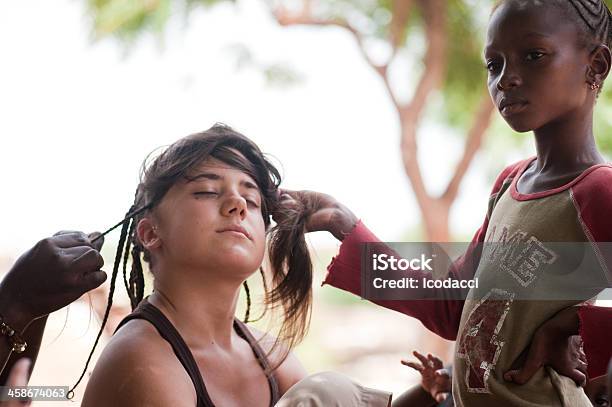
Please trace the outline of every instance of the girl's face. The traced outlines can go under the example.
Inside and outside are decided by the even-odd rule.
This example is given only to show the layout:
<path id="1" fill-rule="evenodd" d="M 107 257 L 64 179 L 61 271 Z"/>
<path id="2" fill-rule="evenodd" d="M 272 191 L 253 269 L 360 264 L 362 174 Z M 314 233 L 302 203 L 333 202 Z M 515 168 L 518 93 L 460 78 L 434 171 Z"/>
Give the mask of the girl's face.
<path id="1" fill-rule="evenodd" d="M 578 45 L 578 27 L 556 7 L 546 6 L 546 2 L 536 6 L 531 0 L 524 2 L 504 2 L 492 15 L 488 29 L 484 56 L 488 72 L 488 88 L 493 101 L 504 118 L 513 129 L 519 132 L 535 130 L 547 124 L 568 118 L 590 107 L 586 103 L 589 92 L 586 75 L 589 62 L 588 51 Z"/>
<path id="2" fill-rule="evenodd" d="M 261 209 L 262 197 L 256 183 L 249 175 L 214 158 L 209 158 L 189 173 L 190 180 L 182 180 L 171 187 L 154 211 L 153 217 L 145 222 L 142 228 L 147 229 L 146 222 L 150 222 L 149 234 L 156 246 L 147 248 L 157 257 L 163 256 L 164 263 L 178 266 L 185 269 L 198 271 L 204 269 L 209 273 L 219 273 L 220 277 L 244 279 L 256 270 L 262 263 L 265 246 L 265 227 Z M 148 236 L 139 230 L 139 235 Z"/>

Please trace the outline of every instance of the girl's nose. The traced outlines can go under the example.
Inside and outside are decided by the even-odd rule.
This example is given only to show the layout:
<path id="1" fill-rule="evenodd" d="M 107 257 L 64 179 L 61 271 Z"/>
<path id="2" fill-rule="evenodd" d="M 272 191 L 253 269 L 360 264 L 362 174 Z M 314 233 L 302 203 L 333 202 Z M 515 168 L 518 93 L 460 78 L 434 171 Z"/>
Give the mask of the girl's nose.
<path id="1" fill-rule="evenodd" d="M 232 194 L 225 199 L 222 205 L 221 211 L 224 216 L 239 216 L 242 221 L 246 217 L 247 209 L 247 203 L 245 199 L 240 195 L 236 194 Z"/>
<path id="2" fill-rule="evenodd" d="M 519 75 L 515 71 L 511 69 L 506 65 L 497 83 L 497 89 L 501 91 L 520 86 L 522 84 L 522 80 Z"/>

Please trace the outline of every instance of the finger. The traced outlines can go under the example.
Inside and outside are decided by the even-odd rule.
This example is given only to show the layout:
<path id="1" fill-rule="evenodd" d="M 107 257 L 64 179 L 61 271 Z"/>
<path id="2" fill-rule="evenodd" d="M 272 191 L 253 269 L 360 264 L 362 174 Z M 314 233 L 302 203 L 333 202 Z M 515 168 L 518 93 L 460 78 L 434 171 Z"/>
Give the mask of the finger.
<path id="1" fill-rule="evenodd" d="M 442 369 L 443 367 L 443 363 L 441 359 L 434 355 L 428 354 L 428 357 L 430 361 L 431 361 L 434 368 L 435 369 Z"/>
<path id="2" fill-rule="evenodd" d="M 62 249 L 58 249 L 62 260 L 62 264 L 67 265 L 67 272 L 80 274 L 80 273 L 98 270 L 103 266 L 104 261 L 99 252 L 89 246 L 77 246 L 79 247 L 74 247 Z"/>
<path id="3" fill-rule="evenodd" d="M 81 278 L 81 282 L 80 286 L 84 293 L 94 289 L 100 286 L 107 278 L 107 273 L 102 270 L 96 270 L 98 271 L 88 272 L 83 274 Z"/>
<path id="4" fill-rule="evenodd" d="M 418 358 L 421 363 L 425 366 L 427 366 L 429 365 L 427 357 L 426 357 L 418 352 L 417 351 L 413 351 L 413 355 L 417 358 Z"/>
<path id="5" fill-rule="evenodd" d="M 531 378 L 537 371 L 541 366 L 538 362 L 534 361 L 533 358 L 528 358 L 525 364 L 522 368 L 509 371 L 504 374 L 504 380 L 512 382 L 519 384 L 524 384 L 531 379 Z"/>
<path id="6" fill-rule="evenodd" d="M 75 270 L 82 271 L 92 271 L 99 270 L 104 264 L 104 260 L 100 253 L 96 250 L 90 247 L 78 247 L 80 248 L 66 249 L 64 251 L 72 254 L 72 266 L 75 267 Z M 80 253 L 76 250 L 79 249 Z"/>
<path id="7" fill-rule="evenodd" d="M 52 236 L 58 236 L 68 234 L 77 234 L 82 233 L 81 231 L 67 230 L 62 230 L 57 232 Z"/>
<path id="8" fill-rule="evenodd" d="M 588 364 L 584 361 L 582 360 L 578 360 L 576 369 L 585 374 L 587 373 Z"/>
<path id="9" fill-rule="evenodd" d="M 101 250 L 104 243 L 104 236 L 99 232 L 93 232 L 89 234 L 88 233 L 88 237 L 92 243 L 93 247 L 97 250 L 99 251 Z"/>
<path id="10" fill-rule="evenodd" d="M 568 377 L 569 377 L 575 382 L 577 386 L 584 387 L 586 386 L 587 382 L 587 378 L 586 374 L 577 369 L 573 369 L 569 374 Z"/>
<path id="11" fill-rule="evenodd" d="M 439 377 L 444 377 L 448 378 L 450 377 L 450 373 L 447 368 L 442 368 L 435 371 L 434 374 Z"/>
<path id="12" fill-rule="evenodd" d="M 14 364 L 9 375 L 7 379 L 6 386 L 11 387 L 23 386 L 27 386 L 29 370 L 31 365 L 31 360 L 27 358 L 21 358 Z"/>
<path id="13" fill-rule="evenodd" d="M 87 246 L 94 247 L 88 236 L 82 232 L 67 232 L 62 234 L 57 234 L 50 238 L 54 244 L 58 247 L 63 248 L 67 248 L 79 246 Z"/>
<path id="14" fill-rule="evenodd" d="M 446 400 L 449 396 L 449 392 L 441 392 L 436 394 L 435 399 L 437 403 L 441 403 Z"/>
<path id="15" fill-rule="evenodd" d="M 406 366 L 408 366 L 420 372 L 422 372 L 425 368 L 420 364 L 408 361 L 406 361 L 402 360 L 401 363 Z"/>

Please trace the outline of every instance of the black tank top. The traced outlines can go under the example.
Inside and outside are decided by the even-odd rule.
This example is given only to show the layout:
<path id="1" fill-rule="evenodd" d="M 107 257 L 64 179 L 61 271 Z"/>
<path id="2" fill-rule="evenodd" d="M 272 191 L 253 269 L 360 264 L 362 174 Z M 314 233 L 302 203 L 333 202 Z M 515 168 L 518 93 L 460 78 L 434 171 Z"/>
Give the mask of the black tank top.
<path id="1" fill-rule="evenodd" d="M 159 333 L 172 347 L 175 354 L 189 375 L 194 385 L 197 397 L 197 403 L 196 407 L 215 407 L 208 393 L 196 362 L 190 350 L 177 330 L 159 309 L 150 303 L 145 298 L 132 313 L 124 318 L 118 326 L 115 333 L 124 325 L 129 321 L 135 319 L 143 319 L 148 321 L 156 328 Z M 260 365 L 265 373 L 270 366 L 265 354 L 246 326 L 236 318 L 233 325 L 237 334 L 249 343 Z M 278 384 L 273 374 L 266 374 L 271 394 L 270 407 L 274 406 L 277 402 L 279 398 L 279 393 Z"/>

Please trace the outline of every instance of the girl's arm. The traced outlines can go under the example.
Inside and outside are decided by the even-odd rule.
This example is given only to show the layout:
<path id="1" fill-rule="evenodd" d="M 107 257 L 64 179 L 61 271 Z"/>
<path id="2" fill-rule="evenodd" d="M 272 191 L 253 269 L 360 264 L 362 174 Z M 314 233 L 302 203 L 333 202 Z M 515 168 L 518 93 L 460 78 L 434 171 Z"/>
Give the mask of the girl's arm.
<path id="1" fill-rule="evenodd" d="M 308 231 L 328 231 L 342 242 L 338 254 L 328 267 L 328 275 L 322 284 L 328 284 L 352 293 L 361 296 L 361 247 L 363 243 L 381 241 L 347 208 L 329 195 L 307 191 L 285 191 L 281 196 L 281 205 L 306 207 L 311 212 L 306 225 Z M 464 300 L 457 300 L 456 291 L 442 289 L 421 289 L 418 298 L 436 298 L 436 300 L 414 300 L 372 301 L 380 305 L 419 319 L 429 330 L 449 340 L 456 339 Z M 473 278 L 479 262 L 491 211 L 497 199 L 509 184 L 511 177 L 521 163 L 517 163 L 508 167 L 498 176 L 489 199 L 489 210 L 483 223 L 476 233 L 465 254 L 453 263 L 449 270 L 449 277 L 462 280 L 469 280 Z M 407 270 L 403 276 L 415 278 L 419 281 L 423 278 L 432 278 L 431 274 L 416 270 Z M 398 256 L 389 248 L 388 253 Z"/>
<path id="2" fill-rule="evenodd" d="M 572 199 L 578 214 L 578 219 L 587 237 L 599 252 L 599 257 L 602 268 L 607 275 L 608 289 L 612 280 L 612 218 L 610 214 L 612 210 L 612 165 L 597 167 L 572 187 L 571 192 Z M 606 366 L 612 355 L 612 309 L 585 305 L 579 309 L 578 315 L 580 326 L 580 333 L 584 341 L 584 349 L 588 362 L 588 372 L 590 377 L 595 377 L 606 373 Z"/>
<path id="3" fill-rule="evenodd" d="M 580 334 L 584 342 L 583 346 L 588 364 L 588 377 L 596 377 L 606 374 L 608 362 L 612 359 L 612 308 L 587 305 L 582 305 L 577 311 L 577 319 L 579 324 Z M 570 328 L 574 329 L 577 327 L 573 326 Z"/>

